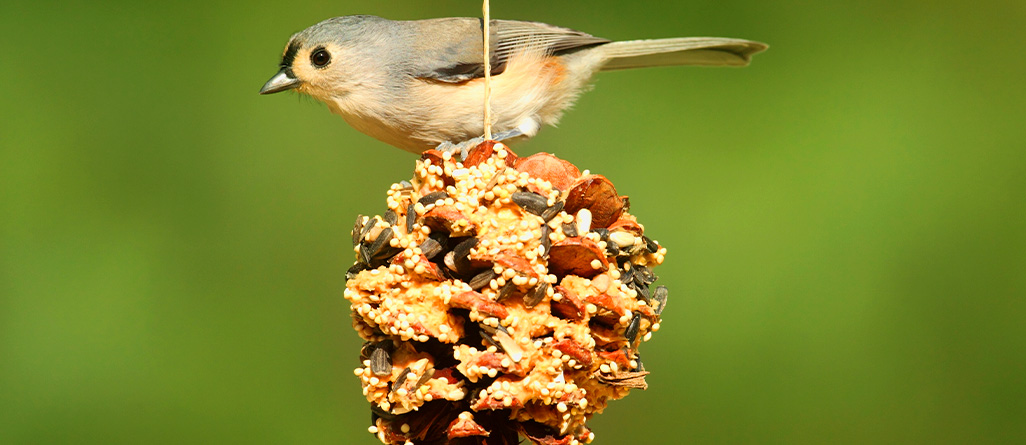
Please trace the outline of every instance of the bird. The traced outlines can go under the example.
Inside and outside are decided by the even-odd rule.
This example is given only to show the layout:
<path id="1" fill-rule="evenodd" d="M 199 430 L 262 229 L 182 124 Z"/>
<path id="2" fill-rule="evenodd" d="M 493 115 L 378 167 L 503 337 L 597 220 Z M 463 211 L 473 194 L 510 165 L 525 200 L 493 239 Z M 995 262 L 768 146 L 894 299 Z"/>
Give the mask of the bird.
<path id="1" fill-rule="evenodd" d="M 369 15 L 351 15 L 327 19 L 291 36 L 285 48 L 277 72 L 260 88 L 260 95 L 293 90 L 319 100 L 357 130 L 383 142 L 417 154 L 433 148 L 482 140 L 485 66 L 484 59 L 483 18 L 443 18 L 397 21 Z M 710 66 L 748 66 L 752 56 L 768 48 L 764 43 L 734 38 L 698 37 L 613 41 L 571 29 L 532 21 L 490 20 L 489 51 L 493 140 L 508 142 L 531 138 L 545 125 L 554 125 L 585 89 L 596 72 L 648 67 L 679 65 Z"/>

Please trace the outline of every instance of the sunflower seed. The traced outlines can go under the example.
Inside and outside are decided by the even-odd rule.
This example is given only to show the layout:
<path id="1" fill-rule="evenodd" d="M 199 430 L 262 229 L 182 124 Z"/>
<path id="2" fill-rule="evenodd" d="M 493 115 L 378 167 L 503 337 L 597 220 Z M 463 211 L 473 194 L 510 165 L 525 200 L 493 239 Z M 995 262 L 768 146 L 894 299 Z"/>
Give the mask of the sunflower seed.
<path id="1" fill-rule="evenodd" d="M 540 216 L 541 216 L 546 223 L 552 219 L 562 211 L 565 205 L 564 201 L 559 201 L 552 206 L 545 209 Z"/>
<path id="2" fill-rule="evenodd" d="M 436 255 L 442 251 L 442 247 L 437 241 L 432 238 L 428 238 L 421 242 L 419 246 L 423 255 L 427 258 L 430 259 L 434 258 Z"/>
<path id="3" fill-rule="evenodd" d="M 351 279 L 359 273 L 367 269 L 367 265 L 362 262 L 357 262 L 351 267 L 347 270 L 346 275 L 347 280 Z"/>
<path id="4" fill-rule="evenodd" d="M 512 337 L 506 328 L 501 325 L 497 327 L 492 327 L 487 325 L 479 324 L 483 338 L 490 343 L 507 354 L 514 362 L 518 362 L 522 359 L 524 351 L 516 341 Z"/>
<path id="5" fill-rule="evenodd" d="M 641 313 L 636 313 L 625 329 L 624 337 L 627 341 L 629 345 L 633 345 L 636 339 L 639 332 L 640 327 Z"/>
<path id="6" fill-rule="evenodd" d="M 562 230 L 566 237 L 576 237 L 579 235 L 578 233 L 576 224 L 572 223 L 567 223 L 562 225 Z"/>
<path id="7" fill-rule="evenodd" d="M 455 272 L 456 270 L 455 259 L 455 255 L 453 251 L 448 251 L 444 257 L 443 262 L 446 266 L 448 270 Z"/>
<path id="8" fill-rule="evenodd" d="M 392 421 L 398 417 L 394 414 L 382 409 L 377 403 L 371 403 L 372 424 L 376 424 L 376 420 L 375 416 L 379 417 L 387 421 Z"/>
<path id="9" fill-rule="evenodd" d="M 390 351 L 394 349 L 393 343 L 389 340 L 384 340 L 380 341 L 367 341 L 361 346 L 360 357 L 361 361 L 370 359 L 374 351 L 378 349 L 385 349 L 386 351 Z"/>
<path id="10" fill-rule="evenodd" d="M 439 200 L 445 199 L 450 196 L 444 191 L 437 191 L 425 195 L 418 200 L 418 204 L 419 203 L 425 206 L 432 204 L 435 204 Z"/>
<path id="11" fill-rule="evenodd" d="M 413 231 L 417 216 L 415 209 L 415 204 L 411 203 L 407 208 L 406 219 L 405 223 L 406 225 L 406 233 L 412 233 Z"/>
<path id="12" fill-rule="evenodd" d="M 640 354 L 638 354 L 634 359 L 637 365 L 632 371 L 639 372 L 644 372 L 645 369 L 643 364 L 642 361 Z"/>
<path id="13" fill-rule="evenodd" d="M 488 285 L 491 280 L 496 278 L 499 275 L 492 269 L 486 269 L 472 278 L 469 283 L 468 283 L 473 290 L 478 291 Z"/>
<path id="14" fill-rule="evenodd" d="M 415 390 L 425 384 L 429 380 L 434 376 L 435 370 L 433 367 L 428 367 L 424 372 L 412 388 L 410 388 L 411 391 Z"/>
<path id="15" fill-rule="evenodd" d="M 667 303 L 668 295 L 668 287 L 660 285 L 656 288 L 652 298 L 654 301 L 658 302 L 658 306 L 655 306 L 654 310 L 657 315 L 661 315 Z"/>
<path id="16" fill-rule="evenodd" d="M 629 261 L 625 262 L 621 270 L 620 281 L 629 285 L 634 282 L 635 270 L 632 265 Z"/>
<path id="17" fill-rule="evenodd" d="M 372 260 L 372 255 L 369 246 L 365 244 L 360 245 L 358 261 L 362 264 L 369 265 Z"/>
<path id="18" fill-rule="evenodd" d="M 408 366 L 401 372 L 400 372 L 392 386 L 393 389 L 397 389 L 403 385 L 407 379 L 412 370 L 410 366 Z"/>
<path id="19" fill-rule="evenodd" d="M 499 290 L 495 301 L 501 301 L 508 297 L 512 294 L 516 287 L 511 280 L 505 283 Z"/>
<path id="20" fill-rule="evenodd" d="M 636 273 L 634 279 L 639 285 L 644 285 L 646 286 L 653 283 L 658 278 L 652 271 L 649 267 L 643 266 L 636 266 Z"/>
<path id="21" fill-rule="evenodd" d="M 390 256 L 389 252 L 395 250 L 390 246 L 390 242 L 394 237 L 394 233 L 391 227 L 390 227 L 383 230 L 374 241 L 369 248 L 372 258 L 376 260 L 384 259 Z"/>
<path id="22" fill-rule="evenodd" d="M 651 253 L 655 253 L 659 250 L 659 246 L 658 243 L 647 236 L 643 236 L 643 239 L 645 242 L 647 250 Z"/>
<path id="23" fill-rule="evenodd" d="M 512 201 L 525 210 L 533 214 L 540 216 L 548 207 L 546 198 L 536 193 L 530 192 L 514 192 L 511 197 Z"/>
<path id="24" fill-rule="evenodd" d="M 621 251 L 615 242 L 606 242 L 606 250 L 607 256 L 611 256 L 615 257 L 620 255 Z"/>
<path id="25" fill-rule="evenodd" d="M 646 301 L 650 301 L 650 291 L 648 285 L 640 285 L 635 283 L 633 287 L 636 290 L 638 298 Z"/>
<path id="26" fill-rule="evenodd" d="M 378 347 L 372 351 L 370 358 L 370 365 L 372 373 L 377 376 L 390 375 L 392 371 L 392 363 L 390 353 L 383 347 Z"/>
<path id="27" fill-rule="evenodd" d="M 351 232 L 353 247 L 359 244 L 362 238 L 361 238 L 365 222 L 365 218 L 362 214 L 357 216 L 354 226 Z"/>
<path id="28" fill-rule="evenodd" d="M 405 180 L 401 180 L 399 184 L 400 186 L 400 190 L 410 190 L 414 187 L 412 185 L 409 181 Z"/>
<path id="29" fill-rule="evenodd" d="M 553 230 L 547 224 L 543 224 L 541 230 L 541 246 L 543 247 L 543 251 L 542 256 L 547 257 L 551 248 L 551 241 L 550 236 Z"/>
<path id="30" fill-rule="evenodd" d="M 383 220 L 390 226 L 394 226 L 398 221 L 398 216 L 396 212 L 392 209 L 388 209 L 383 216 Z"/>
<path id="31" fill-rule="evenodd" d="M 364 224 L 359 237 L 360 242 L 366 239 L 367 236 L 371 231 L 377 225 L 378 217 L 376 216 L 369 219 Z"/>
<path id="32" fill-rule="evenodd" d="M 499 180 L 505 173 L 506 169 L 504 168 L 503 170 L 496 173 L 485 187 L 483 190 L 486 192 L 491 190 L 497 185 Z"/>
<path id="33" fill-rule="evenodd" d="M 472 272 L 471 267 L 471 262 L 469 256 L 471 251 L 479 242 L 478 238 L 474 237 L 470 237 L 456 245 L 453 249 L 454 258 L 453 259 L 454 266 L 456 267 L 455 271 L 462 274 L 468 274 Z"/>
<path id="34" fill-rule="evenodd" d="M 548 282 L 544 282 L 536 286 L 530 293 L 526 295 L 524 301 L 524 305 L 529 308 L 534 307 L 544 299 L 547 294 L 548 290 L 550 286 Z"/>

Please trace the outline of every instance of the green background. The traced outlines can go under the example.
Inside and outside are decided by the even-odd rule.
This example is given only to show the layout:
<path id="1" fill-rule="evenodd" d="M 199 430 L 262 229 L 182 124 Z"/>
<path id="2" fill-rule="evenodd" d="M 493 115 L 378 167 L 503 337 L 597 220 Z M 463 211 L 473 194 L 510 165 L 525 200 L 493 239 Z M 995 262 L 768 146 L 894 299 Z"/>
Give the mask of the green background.
<path id="1" fill-rule="evenodd" d="M 495 0 L 494 16 L 550 22 L 614 39 L 715 35 L 763 40 L 773 47 L 746 69 L 667 68 L 602 74 L 561 124 L 514 148 L 522 154 L 547 150 L 612 179 L 651 234 L 671 251 L 658 273 L 672 293 L 663 328 L 643 349 L 651 388 L 616 402 L 591 423 L 599 443 L 1007 443 L 1026 441 L 1026 118 L 1025 2 L 902 1 L 819 2 L 711 1 L 660 2 Z M 0 443 L 377 443 L 366 431 L 370 416 L 353 371 L 359 344 L 343 300 L 344 272 L 353 260 L 348 233 L 355 215 L 382 212 L 388 185 L 411 176 L 414 156 L 365 137 L 314 101 L 289 94 L 258 96 L 290 34 L 327 17 L 361 12 L 402 19 L 479 14 L 477 1 L 129 2 L 4 2 L 0 6 Z"/>

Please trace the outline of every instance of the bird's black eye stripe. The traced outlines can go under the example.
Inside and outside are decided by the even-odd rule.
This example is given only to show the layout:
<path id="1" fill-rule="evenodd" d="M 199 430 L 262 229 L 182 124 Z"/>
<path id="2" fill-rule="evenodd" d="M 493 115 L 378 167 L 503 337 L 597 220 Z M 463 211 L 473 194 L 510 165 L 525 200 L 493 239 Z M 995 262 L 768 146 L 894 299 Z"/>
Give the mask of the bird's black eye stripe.
<path id="1" fill-rule="evenodd" d="M 287 68 L 292 67 L 293 63 L 298 52 L 301 46 L 296 42 L 291 42 L 287 48 L 286 52 L 284 53 L 280 68 Z"/>
<path id="2" fill-rule="evenodd" d="M 329 52 L 323 47 L 316 47 L 311 53 L 311 61 L 315 67 L 319 68 L 323 68 L 329 64 L 331 60 L 331 56 Z"/>

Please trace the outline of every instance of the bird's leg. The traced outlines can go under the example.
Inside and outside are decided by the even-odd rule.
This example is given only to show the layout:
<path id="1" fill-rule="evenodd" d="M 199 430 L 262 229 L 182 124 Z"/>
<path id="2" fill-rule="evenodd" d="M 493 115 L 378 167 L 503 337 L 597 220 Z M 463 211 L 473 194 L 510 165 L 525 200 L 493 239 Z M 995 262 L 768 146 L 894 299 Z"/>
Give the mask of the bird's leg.
<path id="1" fill-rule="evenodd" d="M 454 155 L 458 153 L 465 160 L 470 150 L 484 142 L 486 138 L 482 137 L 477 137 L 457 143 L 453 143 L 448 141 L 444 142 L 437 147 L 438 151 L 447 152 Z M 519 137 L 524 135 L 523 131 L 519 128 L 509 130 L 493 134 L 491 140 L 498 141 L 503 141 Z"/>

